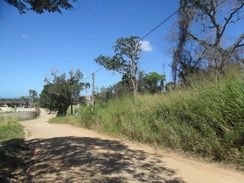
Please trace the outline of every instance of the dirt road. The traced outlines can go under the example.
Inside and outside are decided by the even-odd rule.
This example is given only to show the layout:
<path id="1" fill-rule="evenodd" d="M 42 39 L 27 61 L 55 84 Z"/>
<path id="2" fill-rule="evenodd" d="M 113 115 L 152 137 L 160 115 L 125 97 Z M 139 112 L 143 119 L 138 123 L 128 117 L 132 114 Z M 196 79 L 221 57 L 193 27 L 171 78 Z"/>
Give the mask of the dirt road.
<path id="1" fill-rule="evenodd" d="M 113 138 L 85 129 L 74 127 L 70 125 L 52 124 L 47 123 L 47 120 L 53 117 L 42 110 L 39 118 L 34 120 L 22 122 L 25 127 L 27 134 L 27 139 L 34 152 L 32 159 L 32 164 L 28 167 L 29 179 L 30 182 L 110 182 L 114 183 L 119 182 L 153 182 L 176 183 L 244 183 L 244 174 L 236 171 L 223 168 L 216 165 L 199 162 L 160 151 L 146 145 L 137 144 Z"/>

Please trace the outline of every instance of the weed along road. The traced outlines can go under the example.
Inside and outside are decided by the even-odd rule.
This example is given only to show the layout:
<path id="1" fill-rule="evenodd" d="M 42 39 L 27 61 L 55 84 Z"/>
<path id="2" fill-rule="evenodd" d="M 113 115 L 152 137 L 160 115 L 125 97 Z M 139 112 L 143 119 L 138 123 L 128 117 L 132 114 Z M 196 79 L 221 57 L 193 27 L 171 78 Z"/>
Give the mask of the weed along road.
<path id="1" fill-rule="evenodd" d="M 31 162 L 28 166 L 26 171 L 29 182 L 113 182 L 152 182 L 175 183 L 244 183 L 244 174 L 234 170 L 223 168 L 219 165 L 200 162 L 173 154 L 158 150 L 157 151 L 153 148 L 147 145 L 132 143 L 125 140 L 116 139 L 93 131 L 64 124 L 50 124 L 47 121 L 54 116 L 48 114 L 43 109 L 38 119 L 22 122 L 26 131 L 26 139 L 27 143 L 33 152 L 33 156 L 31 158 Z"/>

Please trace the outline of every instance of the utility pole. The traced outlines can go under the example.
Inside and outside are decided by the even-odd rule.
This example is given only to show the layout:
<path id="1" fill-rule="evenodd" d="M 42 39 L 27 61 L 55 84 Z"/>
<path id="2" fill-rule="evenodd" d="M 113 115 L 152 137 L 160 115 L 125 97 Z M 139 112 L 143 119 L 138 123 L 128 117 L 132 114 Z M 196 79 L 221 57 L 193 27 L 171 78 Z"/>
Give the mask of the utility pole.
<path id="1" fill-rule="evenodd" d="M 89 99 L 88 88 L 89 87 L 85 86 L 86 92 L 86 103 Z M 87 103 L 87 107 L 89 104 L 90 103 Z"/>
<path id="2" fill-rule="evenodd" d="M 29 93 L 29 99 L 28 108 L 31 108 L 32 104 L 32 92 L 30 88 Z"/>
<path id="3" fill-rule="evenodd" d="M 95 102 L 95 88 L 94 90 L 95 86 L 95 73 L 92 73 L 92 112 L 94 112 Z"/>

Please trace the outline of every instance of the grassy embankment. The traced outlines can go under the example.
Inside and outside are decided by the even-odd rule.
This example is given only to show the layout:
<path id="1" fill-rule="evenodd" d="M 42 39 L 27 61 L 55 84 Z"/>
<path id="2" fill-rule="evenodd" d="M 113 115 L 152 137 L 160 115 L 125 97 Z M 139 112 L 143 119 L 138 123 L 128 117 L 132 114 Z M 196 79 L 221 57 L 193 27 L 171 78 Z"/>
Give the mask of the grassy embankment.
<path id="1" fill-rule="evenodd" d="M 19 121 L 28 120 L 23 117 L 4 117 L 0 116 L 0 143 L 4 141 L 10 140 L 13 139 L 19 139 L 23 138 L 25 134 L 24 131 L 23 127 L 19 122 Z M 36 112 L 36 116 L 40 115 L 39 114 L 39 112 Z"/>
<path id="2" fill-rule="evenodd" d="M 30 162 L 31 158 L 33 155 L 33 150 L 28 145 L 28 141 L 24 141 L 24 135 L 25 135 L 23 126 L 18 122 L 27 119 L 12 117 L 0 117 L 0 182 L 26 182 L 28 177 L 28 174 L 26 174 L 26 165 Z M 23 178 L 27 178 L 24 181 Z"/>
<path id="3" fill-rule="evenodd" d="M 24 137 L 24 131 L 22 126 L 18 123 L 19 119 L 7 118 L 0 117 L 0 142 L 13 139 L 22 138 Z"/>
<path id="4" fill-rule="evenodd" d="M 129 97 L 125 97 L 113 99 L 106 103 L 100 103 L 96 105 L 95 114 L 91 114 L 89 108 L 83 109 L 77 117 L 70 116 L 63 118 L 59 117 L 52 120 L 54 122 L 72 123 L 72 124 L 89 128 L 93 128 L 110 133 L 123 135 L 133 140 L 157 145 L 195 154 L 218 161 L 224 161 L 244 165 L 244 82 L 240 73 L 232 71 L 223 78 L 217 81 L 214 79 L 198 79 L 198 83 L 194 85 L 191 89 L 181 89 L 162 95 L 143 95 L 138 97 L 137 105 L 133 105 L 133 100 Z"/>
<path id="5" fill-rule="evenodd" d="M 0 117 L 0 182 L 20 182 L 16 180 L 17 174 L 15 174 L 15 172 L 18 168 L 20 175 L 20 170 L 23 170 L 18 167 L 22 167 L 24 165 L 24 161 L 23 160 L 26 154 L 26 147 L 23 139 L 24 135 L 24 133 L 23 126 L 19 123 L 20 119 L 8 118 L 6 118 Z"/>

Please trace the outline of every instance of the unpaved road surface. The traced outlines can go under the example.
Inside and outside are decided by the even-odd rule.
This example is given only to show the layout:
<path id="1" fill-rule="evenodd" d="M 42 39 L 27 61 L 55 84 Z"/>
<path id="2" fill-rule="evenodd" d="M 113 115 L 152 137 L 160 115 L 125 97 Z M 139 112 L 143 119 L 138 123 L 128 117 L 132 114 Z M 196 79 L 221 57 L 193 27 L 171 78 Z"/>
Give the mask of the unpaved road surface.
<path id="1" fill-rule="evenodd" d="M 39 118 L 34 120 L 22 122 L 26 130 L 27 140 L 32 148 L 33 152 L 31 163 L 26 171 L 28 174 L 28 182 L 109 182 L 113 183 L 132 182 L 152 182 L 175 183 L 244 183 L 244 175 L 243 173 L 221 167 L 214 164 L 208 164 L 185 158 L 158 150 L 146 145 L 132 143 L 124 140 L 120 140 L 85 129 L 74 127 L 70 125 L 56 124 L 50 124 L 46 121 L 54 116 L 48 114 L 42 109 L 41 114 Z"/>

